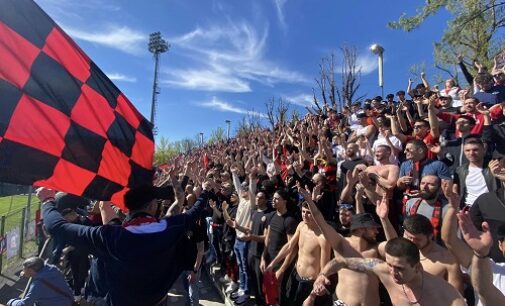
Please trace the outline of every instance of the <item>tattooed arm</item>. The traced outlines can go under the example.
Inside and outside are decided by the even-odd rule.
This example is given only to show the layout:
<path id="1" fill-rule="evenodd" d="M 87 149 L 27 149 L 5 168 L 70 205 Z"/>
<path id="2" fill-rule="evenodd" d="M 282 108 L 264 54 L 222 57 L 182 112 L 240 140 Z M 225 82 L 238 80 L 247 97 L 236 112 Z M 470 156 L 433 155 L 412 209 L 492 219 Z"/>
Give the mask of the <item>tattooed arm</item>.
<path id="1" fill-rule="evenodd" d="M 351 258 L 341 258 L 340 261 L 342 261 L 343 267 L 356 271 L 361 272 L 371 272 L 377 274 L 383 271 L 386 267 L 385 262 L 379 259 L 375 258 L 365 258 L 353 257 Z"/>
<path id="2" fill-rule="evenodd" d="M 384 271 L 382 270 L 387 269 L 384 261 L 376 258 L 367 258 L 353 257 L 345 258 L 340 256 L 336 253 L 336 257 L 326 264 L 321 273 L 327 277 L 337 273 L 340 269 L 345 268 L 359 272 L 371 272 L 376 274 Z"/>
<path id="3" fill-rule="evenodd" d="M 336 253 L 335 252 L 335 257 L 325 265 L 315 282 L 312 293 L 317 296 L 329 294 L 328 287 L 330 283 L 329 277 L 337 273 L 340 269 L 345 268 L 359 272 L 368 272 L 376 274 L 382 280 L 381 276 L 387 277 L 388 271 L 384 261 L 374 258 L 363 258 L 355 257 L 345 258 Z"/>

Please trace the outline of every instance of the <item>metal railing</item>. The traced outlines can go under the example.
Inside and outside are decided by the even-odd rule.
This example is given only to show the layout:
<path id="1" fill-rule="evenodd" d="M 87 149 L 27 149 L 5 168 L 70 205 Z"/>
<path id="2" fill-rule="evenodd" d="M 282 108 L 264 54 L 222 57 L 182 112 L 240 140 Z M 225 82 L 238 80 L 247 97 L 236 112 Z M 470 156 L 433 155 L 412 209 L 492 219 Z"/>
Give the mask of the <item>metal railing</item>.
<path id="1" fill-rule="evenodd" d="M 32 203 L 30 195 L 25 205 L 0 216 L 0 274 L 3 274 L 12 268 L 16 268 L 23 259 L 37 254 L 38 247 L 37 244 L 37 223 L 40 219 L 40 203 Z"/>

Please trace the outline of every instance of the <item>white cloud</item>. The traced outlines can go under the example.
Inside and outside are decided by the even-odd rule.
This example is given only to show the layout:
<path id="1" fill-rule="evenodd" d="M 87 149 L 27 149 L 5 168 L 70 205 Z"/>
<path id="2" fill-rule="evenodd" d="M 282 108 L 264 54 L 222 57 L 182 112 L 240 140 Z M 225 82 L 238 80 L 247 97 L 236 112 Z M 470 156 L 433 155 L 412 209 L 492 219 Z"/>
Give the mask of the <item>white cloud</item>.
<path id="1" fill-rule="evenodd" d="M 362 52 L 357 54 L 356 63 L 356 67 L 361 70 L 361 74 L 363 75 L 367 75 L 378 69 L 378 62 L 377 55 L 372 54 L 369 50 L 365 50 L 368 52 Z M 335 66 L 335 72 L 337 73 L 341 73 L 342 71 L 342 61 Z M 341 53 L 340 56 L 342 56 Z"/>
<path id="2" fill-rule="evenodd" d="M 86 41 L 92 43 L 115 49 L 129 54 L 138 55 L 147 52 L 147 47 L 148 35 L 137 30 L 131 28 L 122 24 L 126 13 L 122 11 L 120 6 L 111 1 L 93 0 L 38 0 L 37 2 L 44 10 L 52 18 L 61 26 L 63 30 L 76 40 Z M 119 22 L 111 21 L 113 15 Z M 99 22 L 103 20 L 107 20 L 107 22 Z M 96 22 L 90 22 L 91 19 Z"/>
<path id="3" fill-rule="evenodd" d="M 138 80 L 134 77 L 127 76 L 123 74 L 117 73 L 108 73 L 106 74 L 108 78 L 114 81 L 118 81 L 129 82 L 133 83 L 137 81 Z"/>
<path id="4" fill-rule="evenodd" d="M 215 72 L 211 70 L 172 70 L 167 72 L 173 78 L 162 80 L 160 84 L 165 84 L 181 88 L 198 90 L 211 91 L 221 91 L 239 93 L 248 92 L 252 91 L 248 83 L 238 78 Z"/>
<path id="5" fill-rule="evenodd" d="M 292 104 L 293 104 L 305 107 L 306 106 L 311 106 L 313 103 L 313 96 L 308 94 L 297 94 L 299 95 L 289 96 L 283 96 L 283 99 Z"/>
<path id="6" fill-rule="evenodd" d="M 285 4 L 286 4 L 287 0 L 274 0 L 276 8 L 276 10 L 280 26 L 283 31 L 286 31 L 287 29 L 287 25 L 286 23 L 283 9 Z"/>
<path id="7" fill-rule="evenodd" d="M 359 54 L 357 58 L 356 63 L 358 67 L 361 67 L 361 72 L 364 76 L 365 75 L 369 74 L 378 69 L 378 60 L 377 55 L 371 54 Z"/>
<path id="8" fill-rule="evenodd" d="M 216 97 L 214 96 L 211 101 L 204 102 L 197 104 L 203 107 L 209 108 L 220 111 L 225 112 L 231 112 L 241 114 L 251 114 L 266 118 L 267 116 L 266 114 L 238 107 L 235 106 L 227 102 L 220 100 Z"/>
<path id="9" fill-rule="evenodd" d="M 259 32 L 246 22 L 234 23 L 230 21 L 226 24 L 209 26 L 205 28 L 199 27 L 188 33 L 169 39 L 174 47 L 172 52 L 178 52 L 182 55 L 190 58 L 197 66 L 172 71 L 167 69 L 163 70 L 165 77 L 161 83 L 191 89 L 197 89 L 228 92 L 251 92 L 251 81 L 258 82 L 268 86 L 273 86 L 279 83 L 310 83 L 310 79 L 298 72 L 287 70 L 266 59 L 264 54 L 269 27 L 265 25 L 263 32 Z"/>
<path id="10" fill-rule="evenodd" d="M 68 26 L 62 26 L 67 33 L 74 38 L 101 45 L 122 51 L 129 54 L 138 55 L 146 52 L 146 44 L 148 36 L 138 31 L 125 26 L 115 25 L 109 25 L 106 30 L 98 31 L 86 31 Z"/>

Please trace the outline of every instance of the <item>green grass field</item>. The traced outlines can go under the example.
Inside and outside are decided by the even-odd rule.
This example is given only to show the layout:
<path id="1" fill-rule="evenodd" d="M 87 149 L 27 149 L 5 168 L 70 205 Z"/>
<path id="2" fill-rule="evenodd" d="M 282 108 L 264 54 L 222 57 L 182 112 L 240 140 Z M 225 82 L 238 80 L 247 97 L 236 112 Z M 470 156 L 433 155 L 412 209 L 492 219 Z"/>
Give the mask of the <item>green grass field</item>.
<path id="1" fill-rule="evenodd" d="M 16 195 L 14 196 L 0 197 L 0 216 L 6 215 L 14 211 L 17 211 L 27 206 L 28 200 L 28 195 Z M 36 200 L 38 203 L 38 199 L 36 197 L 32 196 L 32 204 L 34 204 Z"/>
<path id="2" fill-rule="evenodd" d="M 16 227 L 20 228 L 21 226 L 22 209 L 27 207 L 28 199 L 28 195 L 16 195 L 14 196 L 0 197 L 0 216 L 6 216 L 5 223 L 5 233 Z M 15 267 L 20 259 L 16 256 L 7 260 L 5 253 L 2 256 L 2 271 L 11 267 Z M 30 241 L 25 241 L 23 248 L 23 255 L 33 254 L 36 249 L 36 243 L 32 240 Z M 32 196 L 31 216 L 30 220 L 34 220 L 35 213 L 39 206 L 39 201 L 36 196 Z"/>

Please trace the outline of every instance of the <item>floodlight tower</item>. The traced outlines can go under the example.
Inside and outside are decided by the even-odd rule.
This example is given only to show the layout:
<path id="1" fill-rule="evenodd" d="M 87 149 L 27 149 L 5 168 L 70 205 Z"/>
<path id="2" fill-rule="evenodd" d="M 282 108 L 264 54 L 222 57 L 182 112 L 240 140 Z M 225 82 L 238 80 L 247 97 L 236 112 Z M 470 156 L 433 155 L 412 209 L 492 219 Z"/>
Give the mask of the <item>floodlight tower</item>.
<path id="1" fill-rule="evenodd" d="M 229 120 L 225 120 L 225 122 L 227 125 L 227 139 L 229 142 L 230 138 L 230 127 L 231 121 Z"/>
<path id="2" fill-rule="evenodd" d="M 148 48 L 149 52 L 153 53 L 155 64 L 153 85 L 152 96 L 151 111 L 150 116 L 150 120 L 154 128 L 155 122 L 155 118 L 157 102 L 157 95 L 159 94 L 158 81 L 158 70 L 160 54 L 165 52 L 169 50 L 170 46 L 161 36 L 161 32 L 155 32 L 150 34 Z"/>
<path id="3" fill-rule="evenodd" d="M 373 44 L 370 48 L 370 49 L 373 53 L 378 55 L 378 67 L 379 81 L 379 85 L 381 89 L 382 96 L 384 96 L 384 89 L 383 70 L 383 58 L 384 48 L 378 44 Z"/>

